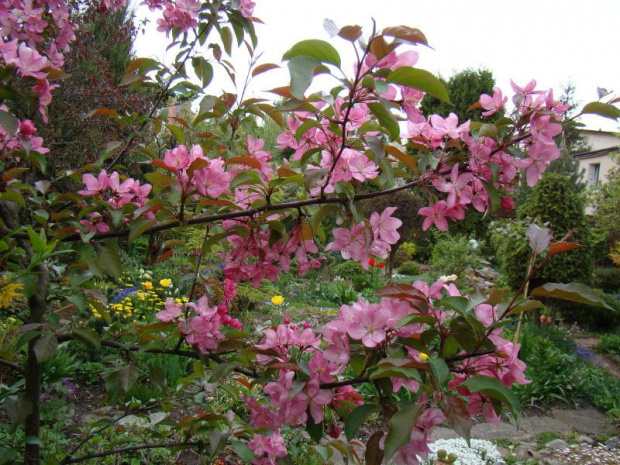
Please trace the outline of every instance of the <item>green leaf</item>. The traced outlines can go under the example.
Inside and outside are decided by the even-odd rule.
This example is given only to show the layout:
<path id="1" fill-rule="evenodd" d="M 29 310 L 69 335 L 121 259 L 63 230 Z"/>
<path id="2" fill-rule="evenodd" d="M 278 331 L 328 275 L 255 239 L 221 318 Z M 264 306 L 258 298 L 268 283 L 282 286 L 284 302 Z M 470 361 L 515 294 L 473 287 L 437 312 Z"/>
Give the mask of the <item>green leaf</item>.
<path id="1" fill-rule="evenodd" d="M 156 221 L 154 220 L 138 220 L 136 221 L 132 221 L 130 225 L 130 229 L 128 237 L 128 242 L 131 243 L 139 237 L 146 231 L 151 227 L 155 225 Z"/>
<path id="2" fill-rule="evenodd" d="M 553 298 L 605 308 L 609 310 L 613 310 L 602 298 L 586 285 L 579 283 L 570 283 L 566 284 L 560 283 L 548 283 L 544 285 L 536 288 L 529 294 L 534 297 L 546 297 Z"/>
<path id="3" fill-rule="evenodd" d="M 73 335 L 78 338 L 90 344 L 97 349 L 101 349 L 101 343 L 99 338 L 96 332 L 90 329 L 86 328 L 78 328 L 73 331 Z"/>
<path id="4" fill-rule="evenodd" d="M 344 429 L 347 440 L 352 441 L 350 440 L 354 439 L 360 426 L 371 413 L 375 411 L 377 407 L 374 405 L 368 404 L 364 404 L 359 406 L 349 414 L 345 421 L 345 427 Z"/>
<path id="5" fill-rule="evenodd" d="M 283 60 L 290 60 L 296 57 L 310 57 L 320 62 L 332 64 L 340 68 L 341 64 L 341 59 L 336 49 L 326 41 L 314 39 L 300 41 L 283 55 Z"/>
<path id="6" fill-rule="evenodd" d="M 400 132 L 400 128 L 398 122 L 393 114 L 389 110 L 386 106 L 379 102 L 374 102 L 372 103 L 368 103 L 368 106 L 371 111 L 377 118 L 380 124 L 389 132 L 391 139 L 395 140 L 399 138 Z"/>
<path id="7" fill-rule="evenodd" d="M 166 126 L 175 138 L 178 143 L 180 144 L 184 144 L 185 142 L 185 136 L 181 127 L 181 126 L 174 124 L 167 124 L 164 126 Z"/>
<path id="8" fill-rule="evenodd" d="M 440 386 L 444 385 L 448 380 L 450 376 L 450 372 L 447 364 L 444 359 L 438 358 L 431 358 L 428 362 L 431 368 L 432 373 Z"/>
<path id="9" fill-rule="evenodd" d="M 544 305 L 540 301 L 534 300 L 527 300 L 517 305 L 511 309 L 507 316 L 517 315 L 523 312 L 526 312 L 531 310 L 536 309 L 544 308 Z"/>
<path id="10" fill-rule="evenodd" d="M 121 259 L 117 248 L 109 245 L 101 245 L 97 250 L 97 263 L 102 270 L 114 278 L 120 277 L 122 269 Z"/>
<path id="11" fill-rule="evenodd" d="M 290 87 L 291 94 L 300 100 L 303 100 L 305 92 L 312 82 L 314 69 L 321 63 L 314 58 L 303 56 L 293 57 L 288 63 L 288 66 L 291 78 Z"/>
<path id="12" fill-rule="evenodd" d="M 411 67 L 400 67 L 388 75 L 386 80 L 389 82 L 417 89 L 422 91 L 447 103 L 451 103 L 449 97 L 447 90 L 441 81 L 431 73 L 425 70 Z"/>
<path id="13" fill-rule="evenodd" d="M 414 314 L 410 314 L 402 318 L 398 323 L 396 327 L 397 329 L 407 325 L 416 324 L 424 324 L 433 325 L 437 322 L 437 318 L 433 316 L 427 315 Z"/>
<path id="14" fill-rule="evenodd" d="M 617 120 L 620 118 L 620 109 L 613 105 L 600 102 L 591 102 L 586 104 L 582 110 L 580 114 L 596 114 L 610 119 Z"/>
<path id="15" fill-rule="evenodd" d="M 56 336 L 52 334 L 45 334 L 35 342 L 34 347 L 34 352 L 38 363 L 40 363 L 51 358 L 56 350 L 58 343 Z"/>
<path id="16" fill-rule="evenodd" d="M 387 464 L 397 450 L 406 444 L 411 440 L 412 431 L 421 412 L 422 406 L 414 403 L 410 403 L 402 408 L 392 416 L 384 446 L 384 459 Z"/>
<path id="17" fill-rule="evenodd" d="M 397 377 L 395 378 L 412 379 L 421 382 L 422 380 L 419 372 L 417 369 L 409 367 L 404 367 L 393 365 L 382 365 L 374 369 L 371 374 L 369 378 L 372 380 L 386 378 Z"/>
<path id="18" fill-rule="evenodd" d="M 137 367 L 130 365 L 128 365 L 118 370 L 117 375 L 117 381 L 119 386 L 124 392 L 128 392 L 134 385 L 137 381 L 139 377 L 139 371 Z"/>
<path id="19" fill-rule="evenodd" d="M 497 379 L 485 376 L 475 376 L 463 382 L 460 386 L 466 387 L 470 391 L 473 393 L 480 393 L 502 402 L 508 406 L 515 417 L 518 417 L 519 402 L 515 394 L 511 391 L 498 380 Z"/>
<path id="20" fill-rule="evenodd" d="M 315 442 L 319 442 L 322 438 L 323 434 L 323 422 L 316 424 L 312 416 L 308 410 L 306 426 L 306 430 L 310 436 Z"/>
<path id="21" fill-rule="evenodd" d="M 231 442 L 231 446 L 234 450 L 237 456 L 243 460 L 247 463 L 249 463 L 256 458 L 254 454 L 247 444 L 239 441 Z"/>
<path id="22" fill-rule="evenodd" d="M 446 307 L 453 310 L 457 311 L 459 314 L 463 315 L 468 312 L 469 306 L 469 299 L 465 297 L 453 296 L 445 297 L 438 302 L 438 304 Z"/>
<path id="23" fill-rule="evenodd" d="M 19 126 L 19 122 L 17 118 L 13 114 L 8 112 L 4 110 L 0 110 L 0 125 L 5 129 L 8 134 L 9 138 L 10 138 L 16 133 Z"/>

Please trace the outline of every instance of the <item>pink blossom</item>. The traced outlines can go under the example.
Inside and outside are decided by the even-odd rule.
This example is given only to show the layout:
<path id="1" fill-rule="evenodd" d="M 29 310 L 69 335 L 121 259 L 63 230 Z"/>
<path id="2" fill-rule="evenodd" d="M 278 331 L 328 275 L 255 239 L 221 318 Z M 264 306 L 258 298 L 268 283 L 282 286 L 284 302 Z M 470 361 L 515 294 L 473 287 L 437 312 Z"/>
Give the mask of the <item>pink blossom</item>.
<path id="1" fill-rule="evenodd" d="M 492 97 L 486 94 L 482 94 L 480 98 L 479 102 L 483 109 L 488 110 L 482 113 L 483 116 L 490 116 L 497 112 L 502 110 L 507 101 L 508 97 L 503 97 L 501 90 L 497 87 L 493 87 L 493 95 Z"/>
<path id="2" fill-rule="evenodd" d="M 448 225 L 446 218 L 446 212 L 448 209 L 445 201 L 441 200 L 436 203 L 432 206 L 420 208 L 418 214 L 422 215 L 427 216 L 423 223 L 423 230 L 426 231 L 431 225 L 435 224 L 437 228 L 441 231 L 447 231 Z"/>
<path id="3" fill-rule="evenodd" d="M 257 459 L 252 460 L 252 465 L 275 465 L 277 457 L 282 457 L 287 456 L 286 443 L 277 429 L 267 436 L 258 435 L 254 435 L 253 439 L 248 443 L 248 447 L 253 451 Z M 268 456 L 263 458 L 263 455 Z"/>
<path id="4" fill-rule="evenodd" d="M 242 16 L 247 19 L 252 19 L 253 11 L 256 3 L 250 0 L 241 0 L 239 6 L 239 10 Z"/>
<path id="5" fill-rule="evenodd" d="M 182 309 L 180 305 L 176 304 L 173 298 L 167 298 L 165 304 L 165 309 L 155 314 L 156 318 L 157 318 L 164 322 L 170 322 L 182 315 Z"/>
<path id="6" fill-rule="evenodd" d="M 329 404 L 332 399 L 332 393 L 329 391 L 320 389 L 318 380 L 315 379 L 308 382 L 303 390 L 300 394 L 310 408 L 310 413 L 316 425 L 322 422 L 324 417 L 324 406 Z"/>
<path id="7" fill-rule="evenodd" d="M 401 220 L 392 216 L 392 214 L 396 211 L 397 207 L 386 207 L 380 215 L 376 212 L 373 212 L 370 217 L 370 222 L 375 238 L 379 238 L 391 245 L 396 244 L 400 238 L 400 234 L 396 231 L 402 224 Z"/>
<path id="8" fill-rule="evenodd" d="M 41 71 L 50 66 L 49 60 L 44 56 L 43 56 L 35 49 L 29 47 L 24 43 L 19 44 L 19 57 L 11 59 L 10 62 L 15 64 L 19 73 L 24 76 L 30 76 L 39 79 L 45 79 L 49 73 Z"/>

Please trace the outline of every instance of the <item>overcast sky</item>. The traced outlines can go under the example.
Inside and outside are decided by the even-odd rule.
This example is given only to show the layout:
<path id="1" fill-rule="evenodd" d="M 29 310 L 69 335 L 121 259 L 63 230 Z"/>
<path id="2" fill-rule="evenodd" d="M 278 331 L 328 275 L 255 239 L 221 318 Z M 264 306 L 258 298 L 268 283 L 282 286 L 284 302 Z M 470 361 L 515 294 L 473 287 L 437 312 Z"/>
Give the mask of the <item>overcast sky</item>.
<path id="1" fill-rule="evenodd" d="M 263 52 L 262 61 L 279 63 L 282 54 L 298 41 L 311 38 L 331 40 L 323 27 L 324 18 L 329 18 L 339 26 L 356 24 L 362 26 L 366 34 L 370 33 L 373 17 L 379 29 L 389 26 L 405 25 L 421 29 L 433 48 L 417 47 L 421 57 L 417 66 L 446 77 L 465 68 L 485 68 L 493 72 L 498 85 L 505 93 L 510 92 L 510 79 L 521 85 L 535 78 L 540 88 L 554 88 L 559 97 L 562 85 L 572 82 L 576 86 L 578 99 L 583 104 L 597 99 L 596 87 L 603 87 L 620 96 L 620 0 L 363 0 L 256 0 L 255 15 L 265 23 L 257 26 L 258 50 Z M 144 35 L 139 36 L 136 45 L 138 55 L 163 57 L 162 35 L 152 28 Z M 274 74 L 260 77 L 254 84 L 253 93 L 286 84 L 285 75 Z M 612 121 L 590 116 L 583 120 L 590 129 L 619 130 L 620 126 Z M 345 58 L 350 44 L 336 38 L 331 42 Z M 246 62 L 248 58 L 239 56 L 241 63 Z"/>

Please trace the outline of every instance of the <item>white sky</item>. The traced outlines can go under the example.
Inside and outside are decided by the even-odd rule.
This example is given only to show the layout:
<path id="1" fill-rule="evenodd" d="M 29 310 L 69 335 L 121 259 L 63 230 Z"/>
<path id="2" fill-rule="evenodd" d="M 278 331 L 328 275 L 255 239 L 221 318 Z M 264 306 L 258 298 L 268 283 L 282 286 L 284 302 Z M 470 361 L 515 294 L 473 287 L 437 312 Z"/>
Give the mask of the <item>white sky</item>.
<path id="1" fill-rule="evenodd" d="M 328 17 L 339 26 L 358 24 L 363 27 L 366 36 L 370 33 L 373 17 L 379 29 L 390 26 L 405 25 L 418 28 L 424 33 L 433 49 L 419 46 L 420 58 L 416 66 L 447 77 L 464 68 L 485 68 L 493 72 L 498 86 L 506 93 L 510 93 L 510 78 L 521 86 L 535 78 L 540 89 L 554 88 L 557 96 L 561 95 L 561 86 L 571 81 L 576 87 L 578 100 L 583 104 L 597 99 L 597 86 L 612 90 L 620 96 L 620 0 L 325 0 L 256 0 L 255 15 L 266 24 L 257 25 L 258 51 L 263 53 L 261 61 L 279 63 L 282 54 L 298 41 L 313 38 L 331 41 L 346 61 L 350 44 L 339 38 L 330 39 L 323 27 L 323 20 Z M 137 55 L 164 58 L 165 38 L 153 28 L 137 38 Z M 288 84 L 286 73 L 277 73 L 258 76 L 252 88 L 252 93 Z M 590 129 L 619 130 L 619 124 L 601 117 L 587 117 L 582 120 Z M 240 54 L 237 67 L 241 70 L 248 57 Z M 223 81 L 216 81 L 214 85 L 224 87 Z M 172 58 L 170 51 L 165 58 Z"/>

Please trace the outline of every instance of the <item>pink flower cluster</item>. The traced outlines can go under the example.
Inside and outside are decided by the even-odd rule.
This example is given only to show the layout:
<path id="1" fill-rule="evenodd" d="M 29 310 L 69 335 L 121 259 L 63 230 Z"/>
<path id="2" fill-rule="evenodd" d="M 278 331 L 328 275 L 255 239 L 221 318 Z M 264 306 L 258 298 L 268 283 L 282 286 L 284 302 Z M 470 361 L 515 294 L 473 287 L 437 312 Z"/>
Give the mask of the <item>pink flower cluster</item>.
<path id="1" fill-rule="evenodd" d="M 462 140 L 468 148 L 468 160 L 463 163 L 446 164 L 438 167 L 438 172 L 432 180 L 433 187 L 448 196 L 428 207 L 420 208 L 419 214 L 426 216 L 423 226 L 424 231 L 432 225 L 443 231 L 448 229 L 447 219 L 460 220 L 465 216 L 465 208 L 470 205 L 481 212 L 488 208 L 490 201 L 487 185 L 491 185 L 499 191 L 512 192 L 519 170 L 526 170 L 526 179 L 529 186 L 535 185 L 551 162 L 560 157 L 560 151 L 553 138 L 561 133 L 562 114 L 567 110 L 567 106 L 553 100 L 553 93 L 534 90 L 536 81 L 532 81 L 523 89 L 513 83 L 518 120 L 525 121 L 519 128 L 518 138 L 523 139 L 522 148 L 527 157 L 520 159 L 516 158 L 495 140 L 489 137 L 472 137 L 468 132 L 468 123 L 459 126 L 454 114 L 442 122 L 440 117 L 431 116 L 428 122 L 409 125 L 411 138 L 417 143 L 436 149 L 453 145 L 455 140 Z M 479 102 L 489 115 L 501 110 L 508 99 L 495 87 L 493 97 L 483 94 Z M 514 204 L 504 197 L 500 206 L 508 210 Z M 493 167 L 499 168 L 494 174 Z"/>
<path id="2" fill-rule="evenodd" d="M 197 27 L 202 4 L 197 0 L 144 0 L 142 4 L 147 5 L 151 11 L 158 10 L 163 10 L 162 17 L 157 20 L 158 31 L 165 32 L 167 36 L 175 29 L 185 33 Z M 244 18 L 252 20 L 255 3 L 250 0 L 240 0 L 238 10 Z"/>
<path id="3" fill-rule="evenodd" d="M 283 457 L 287 455 L 286 445 L 278 429 L 267 436 L 255 435 L 252 440 L 248 443 L 248 447 L 253 451 L 257 459 L 252 460 L 252 465 L 276 465 L 276 461 L 278 457 Z"/>
<path id="4" fill-rule="evenodd" d="M 181 192 L 182 199 L 186 199 L 191 195 L 196 193 L 205 196 L 216 198 L 229 191 L 231 178 L 231 174 L 225 171 L 224 162 L 221 158 L 211 159 L 205 156 L 201 146 L 195 145 L 188 151 L 185 145 L 181 145 L 165 153 L 163 160 L 152 161 L 153 165 L 167 170 L 175 174 L 178 186 Z"/>
<path id="5" fill-rule="evenodd" d="M 143 207 L 148 201 L 148 195 L 150 194 L 152 186 L 149 184 L 140 184 L 140 182 L 131 178 L 128 178 L 121 182 L 119 173 L 115 171 L 109 175 L 105 170 L 101 170 L 98 176 L 96 177 L 88 173 L 83 175 L 82 179 L 86 189 L 76 192 L 85 197 L 92 197 L 98 199 L 105 200 L 112 209 L 119 210 L 128 204 L 132 204 L 138 207 Z M 101 214 L 97 212 L 89 213 L 89 219 L 80 221 L 89 233 L 94 232 L 105 232 L 109 231 L 109 227 L 103 220 Z M 144 217 L 152 218 L 154 213 L 146 211 L 141 213 Z"/>
<path id="6" fill-rule="evenodd" d="M 164 309 L 154 315 L 163 322 L 174 322 L 185 336 L 185 340 L 188 344 L 193 345 L 203 354 L 216 349 L 220 340 L 224 339 L 224 335 L 219 331 L 224 325 L 236 328 L 241 328 L 240 322 L 228 314 L 228 306 L 233 294 L 225 294 L 225 301 L 216 306 L 209 306 L 208 298 L 204 295 L 196 302 L 189 302 L 185 304 L 186 309 L 192 311 L 192 316 L 186 316 L 182 306 L 178 304 L 171 298 L 167 298 Z"/>
<path id="7" fill-rule="evenodd" d="M 396 244 L 400 236 L 396 230 L 403 224 L 401 220 L 391 216 L 395 211 L 397 207 L 387 207 L 381 214 L 373 212 L 368 222 L 362 222 L 349 228 L 337 228 L 333 230 L 334 241 L 326 246 L 326 250 L 340 251 L 343 259 L 351 259 L 360 263 L 364 269 L 368 269 L 370 261 L 370 254 L 384 259 L 388 257 L 392 245 Z"/>
<path id="8" fill-rule="evenodd" d="M 340 365 L 333 363 L 328 359 L 329 355 L 320 350 L 321 339 L 309 328 L 295 325 L 280 325 L 275 328 L 267 328 L 262 342 L 253 346 L 259 351 L 256 360 L 267 368 L 279 369 L 279 376 L 277 381 L 267 383 L 262 391 L 269 396 L 269 405 L 262 404 L 254 397 L 248 397 L 246 401 L 250 407 L 252 423 L 259 427 L 265 427 L 276 430 L 285 425 L 303 425 L 307 420 L 308 411 L 316 425 L 324 420 L 324 409 L 328 406 L 335 408 L 347 402 L 357 406 L 363 403 L 356 390 L 349 386 L 343 386 L 332 391 L 321 388 L 321 384 L 334 381 L 337 375 L 342 373 L 346 365 Z M 296 372 L 290 368 L 303 358 L 307 360 L 304 381 L 297 379 Z M 297 394 L 291 395 L 294 385 L 300 388 L 294 390 Z"/>
<path id="9" fill-rule="evenodd" d="M 305 239 L 304 234 L 304 227 L 301 223 L 293 227 L 287 238 L 278 239 L 275 243 L 270 243 L 271 233 L 269 229 L 257 229 L 248 225 L 249 221 L 237 220 L 223 222 L 224 227 L 239 231 L 239 234 L 229 235 L 228 240 L 233 248 L 231 252 L 219 254 L 225 264 L 224 275 L 235 282 L 248 281 L 258 288 L 262 279 L 275 281 L 282 270 L 286 273 L 290 271 L 293 257 L 296 259 L 298 272 L 303 276 L 308 270 L 321 267 L 322 257 L 314 258 L 308 255 L 318 253 L 318 248 L 313 239 Z M 269 220 L 277 222 L 277 214 Z"/>

